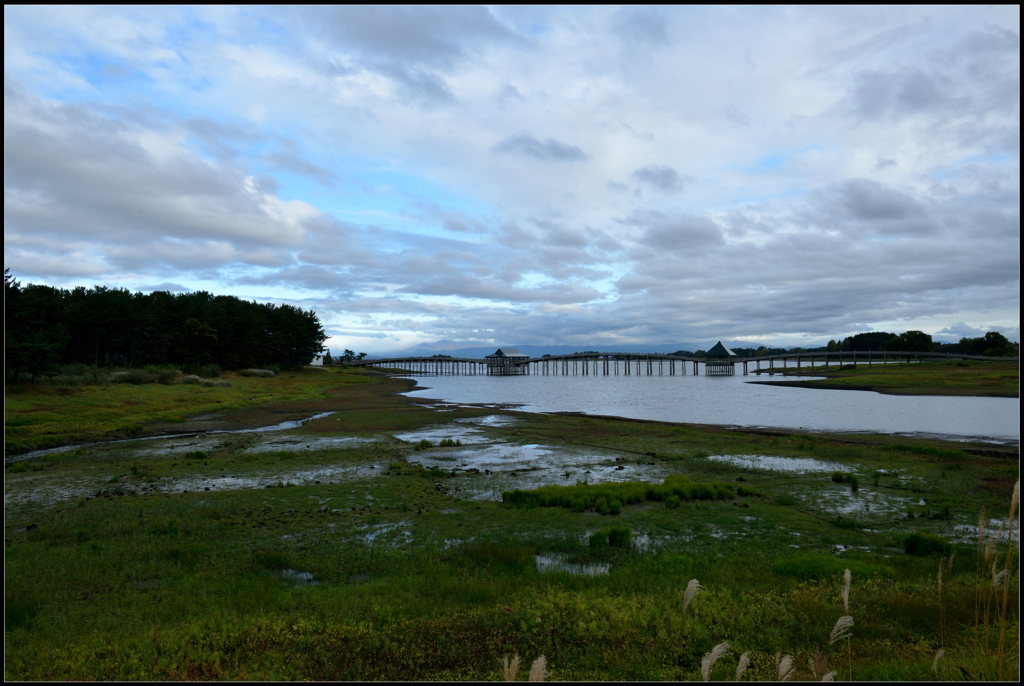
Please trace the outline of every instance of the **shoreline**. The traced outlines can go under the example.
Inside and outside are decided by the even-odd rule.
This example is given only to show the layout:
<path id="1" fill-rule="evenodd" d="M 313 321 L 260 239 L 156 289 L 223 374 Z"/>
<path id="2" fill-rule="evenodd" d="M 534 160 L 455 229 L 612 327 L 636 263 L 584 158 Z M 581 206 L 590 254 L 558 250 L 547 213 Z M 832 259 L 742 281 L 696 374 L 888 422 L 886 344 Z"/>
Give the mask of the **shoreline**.
<path id="1" fill-rule="evenodd" d="M 745 382 L 752 384 L 797 388 L 833 390 L 868 391 L 885 395 L 902 396 L 966 397 L 988 397 L 1012 399 L 1019 399 L 1019 391 L 1016 395 L 1012 391 L 965 389 L 949 388 L 935 387 L 917 388 L 906 386 L 902 387 L 898 386 L 888 387 L 884 386 L 843 384 L 823 382 L 819 379 L 813 380 L 757 380 Z M 782 376 L 797 376 L 786 374 Z"/>

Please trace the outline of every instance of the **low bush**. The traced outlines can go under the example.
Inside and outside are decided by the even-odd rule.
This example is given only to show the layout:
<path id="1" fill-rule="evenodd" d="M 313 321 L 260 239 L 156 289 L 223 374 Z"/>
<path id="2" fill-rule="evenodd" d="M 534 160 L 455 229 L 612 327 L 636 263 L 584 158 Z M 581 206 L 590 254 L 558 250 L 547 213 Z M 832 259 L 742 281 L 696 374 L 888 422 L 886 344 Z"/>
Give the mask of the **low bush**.
<path id="1" fill-rule="evenodd" d="M 805 556 L 782 560 L 776 563 L 773 568 L 774 573 L 807 581 L 826 578 L 839 578 L 845 569 L 849 568 L 853 574 L 862 577 L 880 576 L 886 578 L 892 578 L 892 570 L 886 566 L 875 564 L 828 555 L 829 556 Z"/>
<path id="2" fill-rule="evenodd" d="M 159 384 L 167 385 L 173 384 L 177 377 L 177 370 L 166 368 L 157 370 L 156 375 L 156 379 Z"/>
<path id="3" fill-rule="evenodd" d="M 734 486 L 720 482 L 692 483 L 684 475 L 669 476 L 661 485 L 638 482 L 626 482 L 595 484 L 578 484 L 574 486 L 545 486 L 531 490 L 517 490 L 503 492 L 502 497 L 504 503 L 514 506 L 527 507 L 565 507 L 577 512 L 604 507 L 609 514 L 618 514 L 623 505 L 641 502 L 648 500 L 663 501 L 675 496 L 681 501 L 727 499 L 734 498 Z M 738 490 L 751 492 L 741 486 Z"/>
<path id="4" fill-rule="evenodd" d="M 528 548 L 513 546 L 502 546 L 485 543 L 480 544 L 468 545 L 463 550 L 466 559 L 483 567 L 518 572 L 526 571 L 534 566 L 534 551 Z"/>
<path id="5" fill-rule="evenodd" d="M 259 552 L 254 555 L 254 562 L 261 567 L 270 570 L 282 570 L 291 568 L 292 566 L 290 557 L 284 552 L 273 550 L 268 551 L 263 551 Z"/>
<path id="6" fill-rule="evenodd" d="M 219 377 L 222 372 L 220 365 L 214 364 L 208 364 L 202 366 L 197 369 L 197 374 L 205 378 L 214 378 Z"/>
<path id="7" fill-rule="evenodd" d="M 213 380 L 209 379 L 203 379 L 199 382 L 202 387 L 230 387 L 231 385 L 229 381 L 220 379 Z"/>
<path id="8" fill-rule="evenodd" d="M 591 534 L 588 540 L 589 546 L 593 548 L 602 548 L 608 546 L 622 548 L 629 548 L 632 543 L 632 537 L 631 530 L 627 527 L 609 527 L 611 528 L 602 529 Z"/>
<path id="9" fill-rule="evenodd" d="M 415 444 L 414 445 L 414 450 L 418 450 L 417 451 L 431 448 L 433 445 L 430 441 L 426 439 L 422 439 L 422 440 Z"/>
<path id="10" fill-rule="evenodd" d="M 117 384 L 121 383 L 125 384 L 142 385 L 154 382 L 154 378 L 143 370 L 137 369 L 122 371 L 113 373 L 109 377 L 110 382 Z"/>
<path id="11" fill-rule="evenodd" d="M 904 544 L 906 554 L 916 556 L 924 557 L 936 555 L 948 556 L 952 551 L 952 547 L 950 543 L 941 537 L 925 532 L 916 532 L 906 537 Z"/>
<path id="12" fill-rule="evenodd" d="M 834 472 L 831 477 L 832 481 L 838 483 L 847 483 L 851 486 L 851 490 L 855 491 L 859 489 L 859 478 L 854 474 L 838 472 Z"/>
<path id="13" fill-rule="evenodd" d="M 274 371 L 267 369 L 243 369 L 237 371 L 238 375 L 245 377 L 258 377 L 267 378 L 272 377 L 276 374 Z"/>

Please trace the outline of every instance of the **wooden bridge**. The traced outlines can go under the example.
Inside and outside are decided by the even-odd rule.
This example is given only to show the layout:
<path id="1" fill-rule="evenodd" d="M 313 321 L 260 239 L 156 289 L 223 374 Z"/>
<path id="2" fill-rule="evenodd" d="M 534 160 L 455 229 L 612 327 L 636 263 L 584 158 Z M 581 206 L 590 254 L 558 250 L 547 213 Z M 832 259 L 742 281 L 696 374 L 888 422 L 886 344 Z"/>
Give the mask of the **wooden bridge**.
<path id="1" fill-rule="evenodd" d="M 752 371 L 756 374 L 771 373 L 791 368 L 796 369 L 865 364 L 902 364 L 921 363 L 927 360 L 958 360 L 1019 361 L 1019 357 L 989 357 L 948 353 L 871 351 L 798 352 L 726 360 L 655 353 L 634 353 L 614 352 L 553 355 L 498 363 L 489 359 L 441 357 L 401 357 L 358 361 L 350 365 L 398 370 L 415 374 L 456 375 L 530 375 L 686 375 L 689 367 L 694 375 L 698 375 L 702 366 L 706 375 L 732 375 L 741 364 L 744 376 Z"/>

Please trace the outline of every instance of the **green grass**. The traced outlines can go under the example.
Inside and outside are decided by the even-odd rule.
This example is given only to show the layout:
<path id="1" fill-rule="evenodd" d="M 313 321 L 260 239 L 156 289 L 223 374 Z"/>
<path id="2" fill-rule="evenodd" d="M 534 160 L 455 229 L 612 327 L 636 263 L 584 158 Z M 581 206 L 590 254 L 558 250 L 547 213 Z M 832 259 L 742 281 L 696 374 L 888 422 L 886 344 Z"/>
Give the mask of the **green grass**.
<path id="1" fill-rule="evenodd" d="M 812 370 L 804 366 L 800 373 L 827 377 L 814 380 L 758 381 L 775 385 L 790 385 L 811 388 L 870 390 L 882 393 L 904 395 L 947 395 L 1019 397 L 1019 364 L 1015 362 L 968 361 L 961 363 L 937 360 L 911 364 L 869 365 L 864 362 L 839 368 L 816 367 Z M 786 375 L 797 373 L 794 368 L 787 368 Z"/>
<path id="2" fill-rule="evenodd" d="M 519 653 L 527 662 L 544 653 L 554 679 L 700 679 L 700 658 L 719 642 L 730 641 L 734 655 L 718 661 L 712 678 L 729 679 L 741 651 L 753 657 L 746 678 L 774 679 L 776 651 L 794 655 L 802 680 L 814 649 L 825 650 L 833 666 L 846 663 L 846 648 L 830 650 L 828 633 L 845 610 L 840 593 L 844 568 L 854 573 L 849 612 L 856 620 L 851 647 L 854 679 L 932 679 L 931 660 L 943 642 L 952 667 L 943 678 L 991 674 L 991 659 L 975 651 L 975 546 L 952 543 L 934 552 L 955 553 L 940 605 L 936 588 L 936 556 L 908 554 L 907 540 L 949 539 L 957 523 L 976 521 L 981 509 L 1003 519 L 1019 466 L 1016 452 L 981 446 L 879 436 L 813 435 L 520 413 L 514 425 L 486 429 L 495 438 L 567 448 L 612 450 L 623 461 L 665 470 L 669 477 L 646 481 L 519 490 L 525 506 L 462 498 L 460 489 L 492 477 L 416 465 L 426 454 L 386 434 L 484 412 L 433 412 L 392 393 L 405 383 L 368 375 L 353 383 L 319 383 L 334 372 L 295 375 L 295 397 L 234 410 L 239 426 L 297 413 L 334 410 L 336 414 L 308 424 L 292 435 L 383 435 L 378 442 L 343 449 L 246 453 L 252 434 L 225 435 L 212 448 L 141 458 L 133 442 L 95 447 L 8 466 L 5 471 L 5 678 L 12 679 L 497 679 L 501 656 Z M 186 476 L 267 476 L 295 470 L 375 464 L 379 469 L 333 483 L 230 491 L 151 493 L 144 489 Z M 791 475 L 752 470 L 706 458 L 724 453 L 811 457 L 843 464 L 841 474 L 863 476 L 857 494 L 825 473 Z M 919 514 L 871 509 L 840 516 L 820 505 L 832 498 L 907 500 Z M 17 496 L 83 482 L 95 486 L 86 499 L 18 504 Z M 610 573 L 592 577 L 536 570 L 534 555 L 555 556 L 571 565 L 609 564 Z M 1010 638 L 1019 634 L 1017 576 L 1009 589 Z M 681 617 L 683 590 L 694 577 L 706 588 Z M 159 397 L 164 386 L 119 387 Z M 316 584 L 300 582 L 286 570 L 311 574 Z M 952 519 L 924 516 L 949 507 Z"/>

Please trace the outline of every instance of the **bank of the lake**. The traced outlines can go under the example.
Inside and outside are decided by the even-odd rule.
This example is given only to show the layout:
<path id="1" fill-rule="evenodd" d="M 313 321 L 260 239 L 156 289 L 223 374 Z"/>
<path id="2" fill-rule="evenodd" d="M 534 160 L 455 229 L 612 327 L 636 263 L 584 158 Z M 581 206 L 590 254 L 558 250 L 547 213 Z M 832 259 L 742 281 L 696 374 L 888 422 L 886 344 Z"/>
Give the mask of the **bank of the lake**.
<path id="1" fill-rule="evenodd" d="M 774 368 L 772 373 L 784 379 L 772 378 L 765 380 L 766 371 L 753 382 L 768 385 L 837 390 L 860 390 L 895 395 L 973 396 L 980 397 L 1019 398 L 1019 362 L 970 360 L 972 361 L 929 361 L 922 364 L 868 365 L 863 363 L 835 368 L 818 367 L 814 369 Z M 820 378 L 802 379 L 798 377 L 812 375 Z"/>

